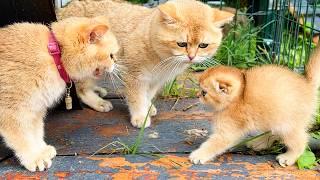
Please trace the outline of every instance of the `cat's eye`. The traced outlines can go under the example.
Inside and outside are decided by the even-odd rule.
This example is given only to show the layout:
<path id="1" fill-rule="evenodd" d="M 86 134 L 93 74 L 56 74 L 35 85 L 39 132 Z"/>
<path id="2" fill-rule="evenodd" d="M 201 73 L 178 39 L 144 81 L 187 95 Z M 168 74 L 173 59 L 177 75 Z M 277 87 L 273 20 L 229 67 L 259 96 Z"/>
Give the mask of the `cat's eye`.
<path id="1" fill-rule="evenodd" d="M 114 55 L 112 54 L 110 54 L 110 58 L 113 59 L 114 59 Z"/>
<path id="2" fill-rule="evenodd" d="M 207 91 L 203 90 L 202 89 L 201 94 L 204 98 L 205 95 L 206 97 Z"/>
<path id="3" fill-rule="evenodd" d="M 202 44 L 199 44 L 199 48 L 207 48 L 209 44 L 204 43 L 200 43 Z"/>
<path id="4" fill-rule="evenodd" d="M 180 47 L 187 47 L 187 43 L 185 42 L 177 42 L 177 45 Z"/>

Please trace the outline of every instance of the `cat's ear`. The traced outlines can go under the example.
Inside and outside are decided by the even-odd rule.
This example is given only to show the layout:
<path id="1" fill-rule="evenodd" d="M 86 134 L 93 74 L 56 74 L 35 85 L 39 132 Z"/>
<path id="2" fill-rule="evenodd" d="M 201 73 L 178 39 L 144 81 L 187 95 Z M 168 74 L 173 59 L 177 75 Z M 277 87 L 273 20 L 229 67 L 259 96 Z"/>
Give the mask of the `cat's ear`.
<path id="1" fill-rule="evenodd" d="M 171 26 L 175 26 L 177 22 L 178 17 L 177 16 L 177 10 L 175 4 L 168 2 L 164 4 L 158 6 L 159 11 L 160 9 L 161 21 L 165 24 Z"/>
<path id="2" fill-rule="evenodd" d="M 108 31 L 109 27 L 107 25 L 101 24 L 100 25 L 96 25 L 93 27 L 92 28 L 89 33 L 88 42 L 92 44 L 94 44 L 98 42 L 99 42 L 99 41 L 104 34 Z"/>
<path id="3" fill-rule="evenodd" d="M 215 22 L 213 22 L 215 26 L 220 27 L 227 23 L 231 22 L 233 20 L 234 14 L 226 11 L 221 10 L 214 8 L 213 9 L 213 21 Z"/>
<path id="4" fill-rule="evenodd" d="M 215 91 L 221 94 L 228 95 L 230 94 L 232 89 L 232 85 L 230 83 L 223 81 L 214 81 L 213 84 Z"/>

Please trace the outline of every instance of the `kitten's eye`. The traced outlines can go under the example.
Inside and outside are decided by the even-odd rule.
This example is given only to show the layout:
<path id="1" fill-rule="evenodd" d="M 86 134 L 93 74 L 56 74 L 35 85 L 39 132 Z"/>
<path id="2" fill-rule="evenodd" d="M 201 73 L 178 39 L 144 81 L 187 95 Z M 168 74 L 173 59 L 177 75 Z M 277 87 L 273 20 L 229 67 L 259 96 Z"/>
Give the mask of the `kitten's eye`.
<path id="1" fill-rule="evenodd" d="M 209 44 L 201 43 L 200 45 L 199 43 L 199 48 L 207 48 Z"/>
<path id="2" fill-rule="evenodd" d="M 187 43 L 185 42 L 177 42 L 177 45 L 180 47 L 187 47 Z"/>
<path id="3" fill-rule="evenodd" d="M 110 54 L 110 58 L 113 59 L 114 59 L 114 55 L 112 54 Z"/>
<path id="4" fill-rule="evenodd" d="M 203 90 L 202 89 L 201 94 L 204 98 L 205 97 L 207 93 L 207 91 Z"/>

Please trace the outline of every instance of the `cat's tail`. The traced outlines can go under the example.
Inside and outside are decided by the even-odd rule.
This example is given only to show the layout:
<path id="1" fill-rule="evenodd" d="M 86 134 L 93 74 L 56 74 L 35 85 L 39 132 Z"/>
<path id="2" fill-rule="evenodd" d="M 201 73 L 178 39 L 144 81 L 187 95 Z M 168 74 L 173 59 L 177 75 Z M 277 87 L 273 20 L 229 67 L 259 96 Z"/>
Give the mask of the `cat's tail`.
<path id="1" fill-rule="evenodd" d="M 310 57 L 309 61 L 306 67 L 306 77 L 309 82 L 316 88 L 319 88 L 320 84 L 320 44 L 319 42 L 317 46 L 314 50 L 311 56 Z"/>

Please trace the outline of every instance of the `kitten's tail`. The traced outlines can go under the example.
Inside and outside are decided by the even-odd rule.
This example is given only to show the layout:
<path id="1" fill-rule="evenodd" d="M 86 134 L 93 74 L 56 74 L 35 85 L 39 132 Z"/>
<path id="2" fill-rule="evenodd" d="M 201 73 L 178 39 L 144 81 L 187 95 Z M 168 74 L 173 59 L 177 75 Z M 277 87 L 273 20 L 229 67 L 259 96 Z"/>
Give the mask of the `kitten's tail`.
<path id="1" fill-rule="evenodd" d="M 306 67 L 306 77 L 309 82 L 316 88 L 319 88 L 320 84 L 320 44 L 319 42 L 317 46 L 310 57 L 309 61 Z"/>

